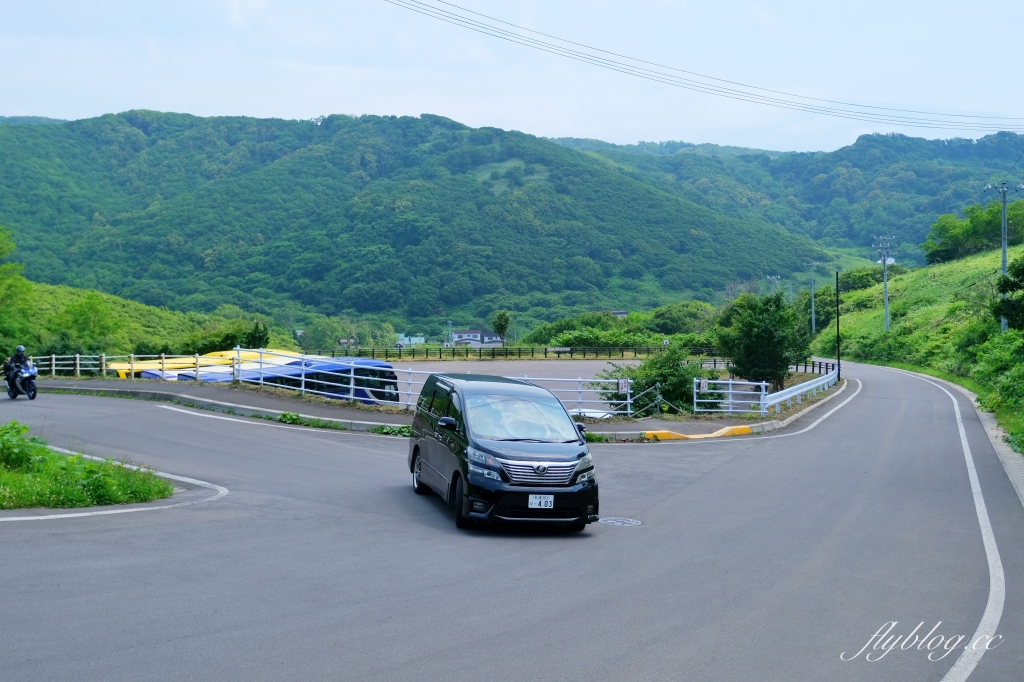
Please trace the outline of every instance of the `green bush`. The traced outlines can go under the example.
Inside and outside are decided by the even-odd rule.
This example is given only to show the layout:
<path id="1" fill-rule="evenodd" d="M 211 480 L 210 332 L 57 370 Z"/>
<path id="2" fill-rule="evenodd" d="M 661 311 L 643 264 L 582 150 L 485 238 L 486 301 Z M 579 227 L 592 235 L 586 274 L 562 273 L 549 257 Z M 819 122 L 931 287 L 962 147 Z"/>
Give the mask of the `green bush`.
<path id="1" fill-rule="evenodd" d="M 681 411 L 692 411 L 693 399 L 693 379 L 698 378 L 717 378 L 717 372 L 703 368 L 703 357 L 693 359 L 688 356 L 688 347 L 673 344 L 666 352 L 651 356 L 638 365 L 619 365 L 611 362 L 612 369 L 600 371 L 596 374 L 597 378 L 611 379 L 632 378 L 633 412 L 648 410 L 656 401 L 658 394 Z M 625 403 L 627 395 L 612 391 L 603 391 L 602 398 L 611 403 Z"/>
<path id="2" fill-rule="evenodd" d="M 399 426 L 379 425 L 369 429 L 370 433 L 395 436 L 410 437 L 412 436 L 411 426 L 403 425 Z"/>
<path id="3" fill-rule="evenodd" d="M 296 413 L 284 412 L 278 416 L 277 420 L 283 423 L 308 427 L 338 430 L 347 430 L 345 426 L 337 422 L 316 418 L 305 418 Z"/>
<path id="4" fill-rule="evenodd" d="M 961 219 L 954 214 L 942 214 L 932 226 L 925 242 L 920 245 L 926 256 L 928 263 L 939 263 L 961 258 L 976 253 L 999 246 L 1001 241 L 1002 223 L 1002 207 L 1000 201 L 993 201 L 983 208 L 979 203 L 964 210 L 965 218 Z M 1016 201 L 1008 206 L 1008 218 L 1010 225 L 1009 243 L 1013 245 L 1020 244 L 1024 238 L 1024 232 L 1017 227 L 1024 223 L 1024 201 Z"/>
<path id="5" fill-rule="evenodd" d="M 35 507 L 66 508 L 147 502 L 168 497 L 173 493 L 173 485 L 149 471 L 129 468 L 111 460 L 99 461 L 84 458 L 78 455 L 66 457 L 49 450 L 43 441 L 27 436 L 28 427 L 13 421 L 0 427 L 0 509 Z"/>

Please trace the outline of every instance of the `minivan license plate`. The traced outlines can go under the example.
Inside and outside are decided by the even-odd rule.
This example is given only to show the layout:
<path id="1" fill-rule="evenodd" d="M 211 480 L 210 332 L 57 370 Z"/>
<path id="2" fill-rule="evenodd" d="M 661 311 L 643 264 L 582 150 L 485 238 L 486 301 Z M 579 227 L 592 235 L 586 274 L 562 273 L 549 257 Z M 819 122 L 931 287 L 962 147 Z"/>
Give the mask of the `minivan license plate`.
<path id="1" fill-rule="evenodd" d="M 528 509 L 552 509 L 554 504 L 554 495 L 529 495 Z"/>

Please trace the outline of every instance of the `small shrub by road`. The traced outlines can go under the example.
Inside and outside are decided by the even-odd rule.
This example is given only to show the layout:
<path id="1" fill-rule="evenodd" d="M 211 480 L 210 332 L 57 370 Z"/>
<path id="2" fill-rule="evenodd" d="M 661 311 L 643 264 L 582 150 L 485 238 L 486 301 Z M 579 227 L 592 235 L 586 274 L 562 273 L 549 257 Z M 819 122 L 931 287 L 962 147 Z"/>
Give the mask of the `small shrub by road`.
<path id="1" fill-rule="evenodd" d="M 148 502 L 172 496 L 174 488 L 171 483 L 150 471 L 132 469 L 112 460 L 96 461 L 77 456 L 62 456 L 48 449 L 43 441 L 26 435 L 29 427 L 13 421 L 0 427 L 0 509 L 11 509 L 35 507 L 68 508 Z"/>

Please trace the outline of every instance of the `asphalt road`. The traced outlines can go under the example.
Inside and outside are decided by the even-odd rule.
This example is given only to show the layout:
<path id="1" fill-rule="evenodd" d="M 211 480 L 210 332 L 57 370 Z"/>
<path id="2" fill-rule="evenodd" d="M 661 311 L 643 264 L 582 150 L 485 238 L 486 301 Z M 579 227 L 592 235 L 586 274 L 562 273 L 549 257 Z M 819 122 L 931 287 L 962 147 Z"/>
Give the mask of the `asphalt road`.
<path id="1" fill-rule="evenodd" d="M 933 663 L 917 648 L 893 651 L 877 662 L 839 660 L 857 652 L 886 621 L 899 621 L 892 634 L 907 634 L 919 621 L 943 636 L 974 634 L 989 599 L 989 568 L 950 398 L 935 386 L 880 368 L 849 366 L 845 374 L 855 380 L 844 395 L 790 427 L 798 432 L 862 387 L 859 394 L 810 431 L 797 435 L 698 442 L 593 446 L 605 515 L 639 519 L 643 526 L 616 527 L 594 524 L 581 534 L 527 529 L 457 531 L 440 499 L 412 494 L 404 439 L 287 428 L 136 401 L 63 395 L 1 404 L 0 419 L 19 419 L 54 445 L 132 460 L 231 489 L 224 499 L 153 512 L 0 524 L 0 680 L 365 680 L 941 680 L 960 652 Z M 1017 680 L 1024 661 L 1024 511 L 966 398 L 956 393 L 1005 575 L 1000 646 L 984 655 L 970 680 Z"/>

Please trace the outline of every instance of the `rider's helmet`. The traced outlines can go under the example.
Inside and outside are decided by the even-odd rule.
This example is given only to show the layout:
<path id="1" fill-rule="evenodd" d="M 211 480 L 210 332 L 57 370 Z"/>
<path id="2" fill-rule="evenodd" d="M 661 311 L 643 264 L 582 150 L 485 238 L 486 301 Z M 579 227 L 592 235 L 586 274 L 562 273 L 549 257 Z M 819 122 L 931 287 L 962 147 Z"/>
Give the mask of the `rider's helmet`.
<path id="1" fill-rule="evenodd" d="M 24 353 L 26 348 L 22 345 L 18 345 L 15 350 L 16 350 L 16 353 Z"/>

